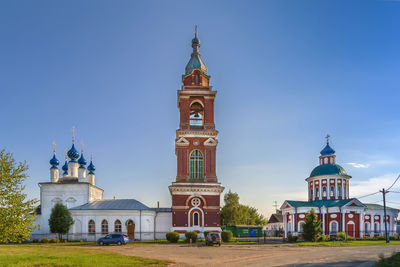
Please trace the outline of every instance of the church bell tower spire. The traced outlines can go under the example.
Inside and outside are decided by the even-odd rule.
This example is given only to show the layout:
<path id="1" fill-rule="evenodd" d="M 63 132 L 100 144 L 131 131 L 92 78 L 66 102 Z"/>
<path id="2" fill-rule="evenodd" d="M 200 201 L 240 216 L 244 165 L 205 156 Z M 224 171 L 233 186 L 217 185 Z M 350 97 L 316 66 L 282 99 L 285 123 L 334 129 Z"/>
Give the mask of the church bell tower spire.
<path id="1" fill-rule="evenodd" d="M 180 119 L 179 128 L 176 132 L 175 147 L 175 153 L 177 157 L 177 173 L 176 180 L 169 188 L 172 196 L 173 226 L 173 231 L 201 231 L 207 230 L 214 231 L 221 231 L 219 211 L 220 195 L 224 189 L 218 181 L 216 173 L 216 153 L 218 132 L 215 128 L 214 117 L 214 101 L 217 92 L 209 84 L 210 76 L 207 75 L 207 69 L 199 54 L 200 41 L 197 36 L 197 28 L 192 44 L 193 51 L 182 78 L 183 86 L 178 92 L 178 106 L 180 113 Z"/>

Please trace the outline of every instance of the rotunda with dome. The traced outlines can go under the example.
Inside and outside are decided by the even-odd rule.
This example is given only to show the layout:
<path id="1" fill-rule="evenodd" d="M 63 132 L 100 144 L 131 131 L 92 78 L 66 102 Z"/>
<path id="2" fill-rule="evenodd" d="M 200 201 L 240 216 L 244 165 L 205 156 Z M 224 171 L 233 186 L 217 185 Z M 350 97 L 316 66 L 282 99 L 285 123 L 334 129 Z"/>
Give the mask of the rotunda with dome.
<path id="1" fill-rule="evenodd" d="M 385 220 L 383 206 L 375 204 L 363 203 L 356 198 L 350 198 L 350 180 L 352 177 L 346 172 L 344 168 L 336 163 L 336 159 L 335 150 L 330 146 L 328 134 L 326 143 L 319 156 L 319 165 L 314 168 L 306 179 L 308 194 L 308 201 L 285 200 L 281 207 L 283 219 L 285 238 L 289 235 L 302 236 L 306 215 L 313 209 L 321 223 L 323 235 L 334 236 L 339 232 L 343 232 L 352 237 L 358 239 L 368 236 L 377 236 L 385 234 L 384 224 Z M 393 235 L 396 231 L 397 218 L 399 210 L 387 207 L 387 213 L 386 218 L 389 234 Z"/>

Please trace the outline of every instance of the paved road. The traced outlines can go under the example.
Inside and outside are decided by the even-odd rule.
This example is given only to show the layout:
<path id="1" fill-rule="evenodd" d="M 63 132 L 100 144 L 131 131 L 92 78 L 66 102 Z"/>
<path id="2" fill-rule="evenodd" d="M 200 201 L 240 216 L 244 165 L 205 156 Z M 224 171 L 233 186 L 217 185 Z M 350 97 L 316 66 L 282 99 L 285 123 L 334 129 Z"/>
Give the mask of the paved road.
<path id="1" fill-rule="evenodd" d="M 346 247 L 314 247 L 308 246 L 301 247 L 294 245 L 287 244 L 283 245 L 224 245 L 220 247 L 206 247 L 202 245 L 193 246 L 178 244 L 155 244 L 153 245 L 141 245 L 117 246 L 95 247 L 97 249 L 102 249 L 119 253 L 124 255 L 137 256 L 174 261 L 174 266 L 292 266 L 311 267 L 328 265 L 340 267 L 349 266 L 373 266 L 379 258 L 379 253 L 389 257 L 393 252 L 400 252 L 400 246 L 396 245 L 382 246 Z"/>

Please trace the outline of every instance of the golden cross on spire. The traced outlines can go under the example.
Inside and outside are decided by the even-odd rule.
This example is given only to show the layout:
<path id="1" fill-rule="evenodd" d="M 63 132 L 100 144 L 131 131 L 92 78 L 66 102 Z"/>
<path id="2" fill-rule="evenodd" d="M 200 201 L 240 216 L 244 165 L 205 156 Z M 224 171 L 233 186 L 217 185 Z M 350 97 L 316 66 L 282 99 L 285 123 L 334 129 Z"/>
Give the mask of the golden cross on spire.
<path id="1" fill-rule="evenodd" d="M 67 162 L 68 157 L 67 159 L 68 150 L 66 148 L 65 153 L 65 159 Z"/>
<path id="2" fill-rule="evenodd" d="M 72 141 L 74 145 L 75 142 L 75 128 L 73 125 L 72 130 Z"/>
<path id="3" fill-rule="evenodd" d="M 90 157 L 91 162 L 92 160 L 92 154 L 93 154 L 91 149 L 90 154 L 91 154 Z"/>
<path id="4" fill-rule="evenodd" d="M 330 136 L 331 135 L 327 134 L 326 139 L 327 144 L 329 144 L 329 140 Z"/>
<path id="5" fill-rule="evenodd" d="M 197 37 L 197 25 L 195 25 L 195 37 Z"/>
<path id="6" fill-rule="evenodd" d="M 56 142 L 54 141 L 52 142 L 53 146 L 53 153 L 56 154 Z"/>
<path id="7" fill-rule="evenodd" d="M 84 143 L 82 142 L 80 142 L 81 146 L 81 153 L 83 153 Z"/>

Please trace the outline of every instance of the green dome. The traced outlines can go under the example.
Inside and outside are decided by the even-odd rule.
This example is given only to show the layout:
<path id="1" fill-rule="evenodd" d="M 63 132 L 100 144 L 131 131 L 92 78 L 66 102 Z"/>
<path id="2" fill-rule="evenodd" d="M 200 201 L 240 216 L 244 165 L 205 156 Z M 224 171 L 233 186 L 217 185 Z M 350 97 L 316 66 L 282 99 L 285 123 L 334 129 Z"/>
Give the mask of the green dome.
<path id="1" fill-rule="evenodd" d="M 314 168 L 310 175 L 310 177 L 325 175 L 339 175 L 348 176 L 346 172 L 340 165 L 334 164 L 323 164 Z"/>

